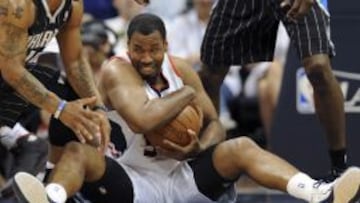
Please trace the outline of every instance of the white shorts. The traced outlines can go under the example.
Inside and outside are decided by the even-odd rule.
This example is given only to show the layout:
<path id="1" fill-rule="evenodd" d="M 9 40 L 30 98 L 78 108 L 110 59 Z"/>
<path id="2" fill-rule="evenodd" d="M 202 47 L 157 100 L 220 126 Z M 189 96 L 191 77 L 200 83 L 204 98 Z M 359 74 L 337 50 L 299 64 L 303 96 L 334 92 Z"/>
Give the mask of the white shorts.
<path id="1" fill-rule="evenodd" d="M 129 176 L 131 180 L 133 185 L 134 195 L 134 203 L 206 203 L 212 203 L 215 202 L 200 193 L 196 185 L 193 172 L 191 168 L 187 162 L 183 162 L 169 175 L 160 174 L 145 170 L 131 168 L 123 164 L 121 164 L 124 169 Z M 235 192 L 235 188 L 233 188 L 220 199 L 226 199 L 226 202 L 235 202 L 236 195 Z"/>

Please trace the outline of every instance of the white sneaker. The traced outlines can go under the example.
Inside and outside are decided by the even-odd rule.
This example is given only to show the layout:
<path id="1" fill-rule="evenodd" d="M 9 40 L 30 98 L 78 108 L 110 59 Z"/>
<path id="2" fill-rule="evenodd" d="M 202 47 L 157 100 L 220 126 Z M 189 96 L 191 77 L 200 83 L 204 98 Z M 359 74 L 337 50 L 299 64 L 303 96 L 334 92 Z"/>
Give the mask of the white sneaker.
<path id="1" fill-rule="evenodd" d="M 360 168 L 356 167 L 351 167 L 345 171 L 339 178 L 335 180 L 333 192 L 334 200 L 333 198 L 333 203 L 354 203 L 359 202 L 360 198 Z"/>
<path id="2" fill-rule="evenodd" d="M 46 194 L 45 188 L 41 181 L 39 180 L 35 177 L 30 174 L 23 172 L 20 172 L 16 173 L 13 179 L 13 183 L 12 187 L 16 197 L 20 203 L 49 203 L 49 201 Z"/>
<path id="3" fill-rule="evenodd" d="M 334 181 L 332 192 L 332 194 L 324 201 L 322 202 L 341 203 L 359 203 L 360 201 L 360 168 L 356 167 L 350 167 L 338 178 Z"/>

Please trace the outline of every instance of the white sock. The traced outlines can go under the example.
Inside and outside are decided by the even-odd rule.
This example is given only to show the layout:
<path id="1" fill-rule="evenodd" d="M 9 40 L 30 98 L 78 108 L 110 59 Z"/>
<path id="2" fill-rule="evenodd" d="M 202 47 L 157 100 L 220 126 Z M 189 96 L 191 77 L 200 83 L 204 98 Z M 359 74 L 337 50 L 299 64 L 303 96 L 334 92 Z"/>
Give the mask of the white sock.
<path id="1" fill-rule="evenodd" d="M 65 189 L 62 185 L 55 183 L 51 183 L 47 185 L 45 189 L 49 199 L 54 202 L 59 203 L 65 203 L 67 199 L 67 193 Z"/>
<path id="2" fill-rule="evenodd" d="M 287 187 L 287 192 L 292 196 L 312 203 L 319 202 L 328 198 L 331 193 L 332 185 L 332 184 L 319 183 L 319 182 L 311 178 L 307 175 L 303 173 L 299 173 L 295 175 L 289 180 Z"/>
<path id="3" fill-rule="evenodd" d="M 8 149 L 10 149 L 16 145 L 16 143 L 17 139 L 21 137 L 29 134 L 29 130 L 28 132 L 20 123 L 16 123 L 16 125 L 12 128 L 11 128 L 7 126 L 2 126 L 0 129 L 0 143 Z"/>

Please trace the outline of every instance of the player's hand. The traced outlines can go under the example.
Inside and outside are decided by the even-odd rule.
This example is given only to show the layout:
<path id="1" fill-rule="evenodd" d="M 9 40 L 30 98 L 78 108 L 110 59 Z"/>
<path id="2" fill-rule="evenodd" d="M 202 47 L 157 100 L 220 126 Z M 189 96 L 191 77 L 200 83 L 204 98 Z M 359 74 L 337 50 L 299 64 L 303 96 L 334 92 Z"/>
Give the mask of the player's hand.
<path id="1" fill-rule="evenodd" d="M 95 104 L 96 100 L 96 97 L 91 97 L 89 98 L 85 98 L 72 101 L 67 103 L 64 109 L 61 113 L 59 118 L 61 122 L 62 122 L 68 127 L 73 130 L 73 131 L 81 143 L 96 143 L 94 139 L 96 139 L 96 135 L 100 135 L 100 126 L 101 114 L 97 112 L 92 111 L 84 107 Z"/>
<path id="2" fill-rule="evenodd" d="M 146 5 L 150 3 L 150 0 L 136 0 L 134 1 L 141 5 Z"/>
<path id="3" fill-rule="evenodd" d="M 95 111 L 99 113 L 99 115 L 97 123 L 99 123 L 100 128 L 99 143 L 100 147 L 99 150 L 104 153 L 106 153 L 105 152 L 110 141 L 110 136 L 111 130 L 110 123 L 107 117 L 106 112 L 100 109 Z"/>
<path id="4" fill-rule="evenodd" d="M 283 0 L 281 3 L 281 7 L 287 10 L 287 17 L 291 20 L 296 21 L 296 19 L 300 18 L 307 14 L 315 2 L 315 0 L 293 0 L 292 4 L 290 1 L 291 0 Z"/>
<path id="5" fill-rule="evenodd" d="M 198 136 L 193 130 L 189 129 L 188 130 L 188 136 L 189 134 L 191 140 L 189 144 L 186 146 L 181 146 L 175 143 L 165 139 L 163 143 L 165 146 L 166 144 L 166 150 L 165 148 L 157 147 L 157 152 L 162 156 L 164 156 L 175 159 L 180 161 L 185 160 L 189 158 L 195 157 L 198 153 L 202 151 L 202 147 L 199 140 Z"/>

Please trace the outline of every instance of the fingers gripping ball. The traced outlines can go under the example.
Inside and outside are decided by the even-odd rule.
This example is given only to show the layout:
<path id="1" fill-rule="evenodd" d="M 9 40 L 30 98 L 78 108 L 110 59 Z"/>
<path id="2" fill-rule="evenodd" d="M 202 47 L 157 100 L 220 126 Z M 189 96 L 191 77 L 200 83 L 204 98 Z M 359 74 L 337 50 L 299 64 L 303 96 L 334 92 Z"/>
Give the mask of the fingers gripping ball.
<path id="1" fill-rule="evenodd" d="M 197 136 L 202 126 L 202 113 L 200 109 L 195 107 L 191 105 L 188 105 L 168 124 L 153 131 L 148 133 L 145 135 L 148 141 L 154 146 L 161 146 L 165 147 L 162 140 L 167 139 L 181 146 L 185 146 L 190 143 L 191 139 L 187 131 L 189 129 L 193 130 Z"/>

